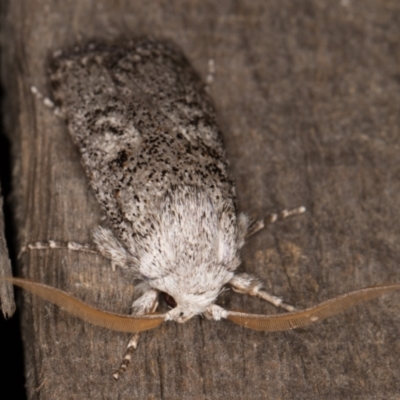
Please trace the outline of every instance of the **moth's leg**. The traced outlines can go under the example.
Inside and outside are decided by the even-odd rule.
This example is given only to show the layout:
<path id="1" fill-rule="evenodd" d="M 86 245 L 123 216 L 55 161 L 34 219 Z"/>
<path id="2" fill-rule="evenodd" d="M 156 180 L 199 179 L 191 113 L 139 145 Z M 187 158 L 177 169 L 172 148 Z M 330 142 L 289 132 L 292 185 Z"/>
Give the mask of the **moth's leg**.
<path id="1" fill-rule="evenodd" d="M 213 84 L 215 75 L 215 62 L 213 59 L 209 59 L 208 62 L 208 73 L 206 77 L 206 81 L 205 90 L 208 92 L 210 92 L 212 84 Z"/>
<path id="2" fill-rule="evenodd" d="M 37 87 L 31 85 L 30 89 L 32 94 L 39 100 L 47 107 L 52 110 L 53 110 L 53 112 L 57 117 L 61 117 L 60 109 L 57 107 L 51 99 L 45 96 L 41 93 Z"/>
<path id="3" fill-rule="evenodd" d="M 32 243 L 22 247 L 18 256 L 19 259 L 23 254 L 29 250 L 36 250 L 59 249 L 69 249 L 67 250 L 86 252 L 90 253 L 99 254 L 99 250 L 95 246 L 88 244 L 81 244 L 74 242 L 63 242 L 50 240 L 45 242 L 38 242 Z"/>
<path id="4" fill-rule="evenodd" d="M 156 311 L 158 304 L 159 290 L 151 289 L 146 292 L 140 297 L 132 304 L 132 315 L 141 315 Z M 120 375 L 125 372 L 131 360 L 132 356 L 138 345 L 140 334 L 136 332 L 131 338 L 128 343 L 126 351 L 120 366 L 118 370 L 113 374 L 114 379 L 118 380 Z"/>
<path id="5" fill-rule="evenodd" d="M 46 242 L 36 242 L 23 247 L 19 253 L 19 257 L 27 251 L 32 250 L 61 249 L 66 249 L 74 251 L 86 252 L 99 255 L 111 260 L 112 269 L 115 271 L 117 265 L 125 269 L 128 265 L 128 260 L 129 256 L 125 249 L 112 232 L 112 231 L 102 227 L 98 227 L 93 234 L 95 245 L 85 244 L 81 244 L 74 242 L 62 242 L 50 240 Z"/>
<path id="6" fill-rule="evenodd" d="M 270 294 L 263 289 L 264 285 L 262 281 L 258 277 L 245 273 L 239 273 L 234 276 L 228 283 L 228 284 L 235 292 L 243 294 L 247 294 L 258 297 L 274 305 L 274 306 L 282 308 L 288 311 L 294 311 L 295 309 L 293 306 L 283 303 L 282 299 Z"/>
<path id="7" fill-rule="evenodd" d="M 264 228 L 269 224 L 272 224 L 280 220 L 286 219 L 286 218 L 304 213 L 307 210 L 303 206 L 289 210 L 284 210 L 279 213 L 273 213 L 266 217 L 262 219 L 254 221 L 250 224 L 247 230 L 246 237 L 247 238 L 253 235 L 258 232 Z"/>

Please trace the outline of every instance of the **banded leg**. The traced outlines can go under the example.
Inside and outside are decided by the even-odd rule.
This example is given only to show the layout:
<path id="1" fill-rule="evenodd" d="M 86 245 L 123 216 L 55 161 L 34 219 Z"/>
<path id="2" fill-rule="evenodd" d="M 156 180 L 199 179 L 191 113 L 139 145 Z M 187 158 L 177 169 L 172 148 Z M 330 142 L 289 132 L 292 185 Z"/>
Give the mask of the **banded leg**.
<path id="1" fill-rule="evenodd" d="M 289 210 L 284 210 L 279 213 L 271 213 L 268 217 L 252 222 L 249 227 L 247 232 L 246 237 L 247 238 L 253 235 L 266 227 L 266 225 L 275 223 L 276 222 L 285 219 L 289 217 L 298 215 L 304 213 L 307 209 L 303 206 Z"/>
<path id="2" fill-rule="evenodd" d="M 64 242 L 51 240 L 47 240 L 49 241 L 31 243 L 27 245 L 22 247 L 18 256 L 19 259 L 23 254 L 29 250 L 36 250 L 59 249 L 69 249 L 67 250 L 86 252 L 94 254 L 100 254 L 99 250 L 95 246 L 88 244 L 81 244 L 74 242 Z"/>
<path id="3" fill-rule="evenodd" d="M 259 278 L 246 273 L 241 273 L 235 275 L 228 283 L 235 292 L 243 294 L 247 294 L 258 297 L 272 304 L 277 307 L 282 308 L 290 312 L 296 310 L 293 306 L 283 303 L 282 299 L 270 294 L 263 289 L 264 285 L 262 281 Z"/>
<path id="4" fill-rule="evenodd" d="M 213 59 L 209 59 L 208 62 L 208 72 L 206 78 L 205 90 L 209 93 L 213 84 L 215 75 L 215 62 Z"/>
<path id="5" fill-rule="evenodd" d="M 151 289 L 146 292 L 133 303 L 132 308 L 132 315 L 141 315 L 149 313 L 155 311 L 158 305 L 159 292 L 155 289 Z M 118 380 L 120 375 L 126 371 L 129 364 L 130 364 L 132 356 L 138 345 L 140 337 L 140 333 L 135 333 L 131 338 L 128 343 L 123 359 L 119 368 L 113 375 L 114 379 Z"/>
<path id="6" fill-rule="evenodd" d="M 23 247 L 22 248 L 18 256 L 19 259 L 23 254 L 29 250 L 65 249 L 75 251 L 85 252 L 100 255 L 110 260 L 111 260 L 111 266 L 113 271 L 115 271 L 117 266 L 123 268 L 127 268 L 130 260 L 130 256 L 127 252 L 124 247 L 115 236 L 111 230 L 99 226 L 93 233 L 94 245 L 88 244 L 81 244 L 74 242 L 64 242 L 51 240 L 44 242 L 37 242 L 29 244 Z"/>
<path id="7" fill-rule="evenodd" d="M 51 99 L 45 96 L 41 93 L 37 87 L 31 85 L 30 89 L 32 94 L 39 100 L 47 107 L 53 111 L 53 112 L 57 117 L 61 117 L 61 113 L 60 110 L 54 103 Z"/>

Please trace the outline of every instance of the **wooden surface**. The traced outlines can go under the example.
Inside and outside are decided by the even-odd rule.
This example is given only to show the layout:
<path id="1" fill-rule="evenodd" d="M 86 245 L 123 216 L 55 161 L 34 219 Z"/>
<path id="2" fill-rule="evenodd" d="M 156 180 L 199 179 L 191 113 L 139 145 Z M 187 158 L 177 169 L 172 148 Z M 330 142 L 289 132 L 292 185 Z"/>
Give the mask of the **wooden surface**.
<path id="1" fill-rule="evenodd" d="M 268 289 L 301 309 L 336 295 L 374 283 L 399 281 L 400 205 L 400 3 L 394 0 L 340 1 L 212 1 L 202 0 L 160 1 L 102 1 L 56 2 L 48 0 L 32 0 L 24 2 L 8 1 L 3 8 L 7 24 L 2 24 L 2 84 L 7 98 L 4 106 L 5 126 L 13 147 L 13 188 L 19 245 L 44 239 L 90 242 L 91 230 L 101 222 L 101 214 L 90 190 L 77 154 L 62 123 L 29 92 L 32 84 L 49 94 L 45 60 L 52 51 L 90 39 L 112 40 L 150 34 L 175 40 L 202 76 L 206 77 L 209 58 L 215 60 L 216 74 L 212 91 L 237 187 L 240 209 L 254 217 L 305 204 L 308 214 L 273 226 L 251 239 L 243 254 L 243 268 L 264 278 Z M 125 349 L 128 336 L 94 327 L 25 294 L 21 311 L 28 399 L 395 399 L 400 397 L 399 363 L 400 295 L 395 293 L 311 327 L 291 332 L 269 334 L 250 331 L 225 321 L 217 323 L 196 317 L 183 325 L 169 323 L 143 336 L 129 371 L 116 383 L 111 376 Z M 112 272 L 108 261 L 98 257 L 59 250 L 30 253 L 21 258 L 19 275 L 57 286 L 98 307 L 127 314 L 134 291 L 126 271 Z M 225 291 L 219 303 L 227 307 L 262 313 L 277 312 L 261 301 Z"/>
<path id="2" fill-rule="evenodd" d="M 12 276 L 11 263 L 9 257 L 7 245 L 5 238 L 5 229 L 3 209 L 3 199 L 1 195 L 1 186 L 0 189 L 0 276 Z M 4 317 L 8 318 L 12 316 L 15 310 L 15 306 L 13 290 L 12 285 L 8 284 L 0 284 L 0 309 Z"/>

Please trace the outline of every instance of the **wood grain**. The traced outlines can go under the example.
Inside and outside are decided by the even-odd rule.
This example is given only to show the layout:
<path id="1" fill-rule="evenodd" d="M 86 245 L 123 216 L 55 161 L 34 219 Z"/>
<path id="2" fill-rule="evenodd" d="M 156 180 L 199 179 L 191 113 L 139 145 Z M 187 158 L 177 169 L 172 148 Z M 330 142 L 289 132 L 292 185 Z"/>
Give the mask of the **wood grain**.
<path id="1" fill-rule="evenodd" d="M 5 126 L 13 147 L 14 173 L 14 203 L 19 245 L 47 239 L 89 242 L 91 230 L 101 222 L 101 213 L 90 190 L 77 154 L 62 122 L 30 94 L 32 83 L 47 94 L 46 58 L 52 51 L 91 39 L 112 40 L 150 34 L 175 40 L 202 76 L 206 77 L 209 58 L 216 62 L 216 77 L 212 91 L 238 191 L 240 208 L 255 217 L 304 204 L 309 211 L 304 216 L 284 221 L 253 237 L 243 253 L 243 269 L 261 275 L 268 289 L 301 309 L 342 293 L 376 283 L 400 281 L 398 262 L 400 258 L 400 129 L 400 61 L 400 4 L 392 0 L 372 1 L 311 1 L 293 2 L 180 0 L 176 1 L 101 1 L 57 2 L 46 0 L 7 3 L 2 31 L 2 84 L 6 93 Z M 111 375 L 123 354 L 128 336 L 88 325 L 37 299 L 23 294 L 22 321 L 28 399 L 324 399 L 395 399 L 400 392 L 399 355 L 400 301 L 396 293 L 308 328 L 290 332 L 268 334 L 246 330 L 227 321 L 217 323 L 196 317 L 183 325 L 169 323 L 143 336 L 129 371 L 116 384 Z M 19 275 L 56 286 L 100 308 L 127 314 L 134 294 L 127 271 L 112 272 L 107 259 L 60 250 L 29 253 L 20 260 Z M 226 292 L 219 302 L 227 308 L 272 314 L 276 310 L 261 301 Z"/>
<path id="2" fill-rule="evenodd" d="M 12 276 L 11 263 L 9 257 L 7 245 L 5 238 L 5 229 L 3 209 L 3 199 L 1 195 L 1 186 L 0 189 L 0 276 Z M 0 303 L 1 311 L 6 319 L 7 318 L 11 317 L 15 311 L 16 305 L 15 307 L 14 296 L 12 285 L 4 283 L 0 285 Z"/>

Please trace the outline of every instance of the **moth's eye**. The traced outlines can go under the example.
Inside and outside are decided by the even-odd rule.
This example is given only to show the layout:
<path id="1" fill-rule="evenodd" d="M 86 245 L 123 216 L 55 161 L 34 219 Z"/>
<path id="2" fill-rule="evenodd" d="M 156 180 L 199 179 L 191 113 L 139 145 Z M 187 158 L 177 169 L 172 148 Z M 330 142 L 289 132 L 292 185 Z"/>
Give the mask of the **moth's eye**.
<path id="1" fill-rule="evenodd" d="M 163 296 L 164 300 L 170 308 L 175 308 L 177 304 L 174 298 L 168 294 L 164 292 L 163 291 Z"/>

